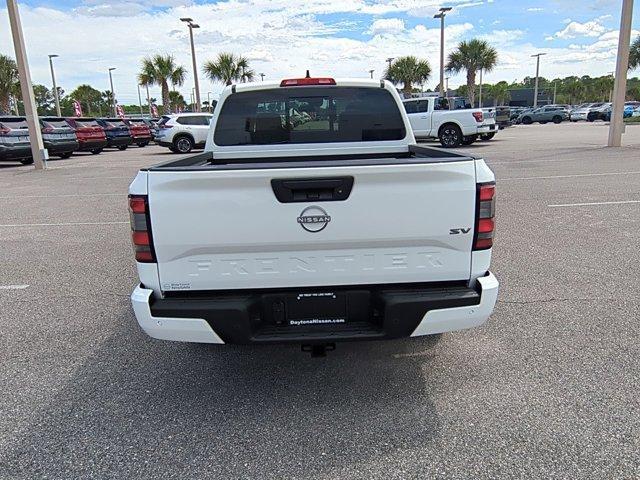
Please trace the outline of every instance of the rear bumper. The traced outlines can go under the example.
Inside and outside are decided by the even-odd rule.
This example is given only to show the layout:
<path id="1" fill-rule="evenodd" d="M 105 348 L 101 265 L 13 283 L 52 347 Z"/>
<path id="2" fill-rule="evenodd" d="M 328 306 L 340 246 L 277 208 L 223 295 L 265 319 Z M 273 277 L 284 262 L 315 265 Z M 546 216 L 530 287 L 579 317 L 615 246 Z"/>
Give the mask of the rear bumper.
<path id="1" fill-rule="evenodd" d="M 44 141 L 44 147 L 48 150 L 49 154 L 53 154 L 64 153 L 72 152 L 78 150 L 79 146 L 79 142 L 74 140 L 72 141 Z"/>
<path id="2" fill-rule="evenodd" d="M 30 158 L 32 155 L 30 144 L 29 143 L 20 145 L 20 144 L 9 146 L 4 145 L 0 145 L 0 161 L 17 160 L 26 158 Z"/>
<path id="3" fill-rule="evenodd" d="M 95 140 L 79 140 L 79 151 L 88 151 L 105 148 L 107 145 L 107 139 L 97 139 Z"/>
<path id="4" fill-rule="evenodd" d="M 124 136 L 120 137 L 107 137 L 107 146 L 109 147 L 128 146 L 132 144 L 133 140 L 131 136 Z"/>
<path id="5" fill-rule="evenodd" d="M 134 313 L 141 328 L 151 337 L 164 340 L 207 343 L 256 344 L 275 343 L 321 343 L 343 341 L 390 339 L 434 334 L 480 326 L 487 320 L 494 308 L 498 292 L 498 281 L 489 271 L 486 276 L 479 278 L 476 289 L 459 286 L 434 287 L 422 286 L 367 286 L 350 289 L 325 287 L 295 291 L 269 291 L 231 292 L 212 295 L 189 294 L 154 300 L 151 290 L 138 285 L 131 296 Z M 330 290 L 347 296 L 348 322 L 340 324 L 317 321 L 305 321 L 303 325 L 277 321 L 278 311 L 274 306 L 288 295 L 307 292 L 325 293 Z M 322 318 L 324 312 L 318 312 L 318 317 Z"/>
<path id="6" fill-rule="evenodd" d="M 482 125 L 477 127 L 477 134 L 481 134 L 490 133 L 497 131 L 498 128 L 496 124 L 490 124 L 488 125 Z"/>

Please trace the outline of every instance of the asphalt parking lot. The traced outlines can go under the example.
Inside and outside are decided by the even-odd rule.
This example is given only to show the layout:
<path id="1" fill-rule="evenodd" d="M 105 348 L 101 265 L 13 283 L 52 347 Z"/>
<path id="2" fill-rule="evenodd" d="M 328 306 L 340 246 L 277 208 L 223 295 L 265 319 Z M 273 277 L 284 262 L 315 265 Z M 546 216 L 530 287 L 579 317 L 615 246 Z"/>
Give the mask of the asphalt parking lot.
<path id="1" fill-rule="evenodd" d="M 312 358 L 294 346 L 245 347 L 192 345 L 151 340 L 140 331 L 133 316 L 128 297 L 136 281 L 126 205 L 127 186 L 138 168 L 174 158 L 167 150 L 152 146 L 52 161 L 47 172 L 34 172 L 32 167 L 0 164 L 0 460 L 0 478 L 567 478 L 640 478 L 640 347 L 640 250 L 640 126 L 628 126 L 622 149 L 605 149 L 607 130 L 601 123 L 519 126 L 500 132 L 494 140 L 461 149 L 486 158 L 498 180 L 498 231 L 492 267 L 502 284 L 494 317 L 480 329 L 442 335 L 439 341 L 424 339 L 340 345 L 324 359 Z"/>

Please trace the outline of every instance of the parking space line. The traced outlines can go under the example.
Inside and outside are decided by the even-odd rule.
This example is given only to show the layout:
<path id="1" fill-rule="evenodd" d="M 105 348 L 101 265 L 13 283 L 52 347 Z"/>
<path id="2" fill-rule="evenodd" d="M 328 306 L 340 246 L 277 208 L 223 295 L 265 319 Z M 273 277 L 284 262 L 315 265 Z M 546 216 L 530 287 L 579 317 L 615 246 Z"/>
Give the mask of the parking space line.
<path id="1" fill-rule="evenodd" d="M 22 224 L 0 224 L 0 227 L 37 227 L 60 226 L 94 226 L 111 225 L 130 224 L 130 221 L 118 221 L 116 222 L 79 222 L 57 223 L 44 223 Z"/>
<path id="2" fill-rule="evenodd" d="M 120 196 L 125 197 L 127 193 L 95 193 L 91 194 L 70 194 L 48 195 L 27 195 L 5 196 L 0 196 L 0 199 L 11 199 L 34 198 L 48 198 L 71 197 L 86 197 L 109 196 Z"/>
<path id="3" fill-rule="evenodd" d="M 29 287 L 29 285 L 23 284 L 21 285 L 0 285 L 0 290 L 21 290 L 25 289 Z"/>
<path id="4" fill-rule="evenodd" d="M 560 204 L 551 204 L 546 206 L 553 208 L 558 207 L 588 206 L 608 205 L 631 204 L 635 204 L 640 203 L 640 200 L 629 200 L 627 201 L 621 201 L 599 202 L 580 203 Z"/>
<path id="5" fill-rule="evenodd" d="M 552 179 L 570 178 L 587 177 L 607 176 L 626 175 L 633 175 L 640 174 L 640 171 L 633 171 L 629 172 L 611 172 L 601 173 L 579 174 L 560 175 L 546 176 L 517 177 L 503 178 L 498 178 L 498 182 L 504 181 L 527 180 Z"/>

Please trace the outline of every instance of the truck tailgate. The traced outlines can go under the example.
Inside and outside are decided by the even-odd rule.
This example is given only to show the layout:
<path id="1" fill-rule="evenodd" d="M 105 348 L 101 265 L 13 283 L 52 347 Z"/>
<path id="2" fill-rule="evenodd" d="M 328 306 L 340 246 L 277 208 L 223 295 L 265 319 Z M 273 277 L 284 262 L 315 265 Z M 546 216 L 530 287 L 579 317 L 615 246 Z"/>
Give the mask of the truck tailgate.
<path id="1" fill-rule="evenodd" d="M 149 207 L 160 282 L 163 291 L 188 290 L 215 290 L 447 281 L 469 279 L 476 199 L 475 162 L 470 159 L 455 162 L 294 168 L 253 168 L 170 171 L 150 170 L 148 177 Z M 353 177 L 353 187 L 347 199 L 336 201 L 308 200 L 283 203 L 276 198 L 271 180 L 328 179 Z M 306 224 L 304 219 L 320 219 L 318 224 Z M 452 234 L 452 228 L 462 233 Z"/>

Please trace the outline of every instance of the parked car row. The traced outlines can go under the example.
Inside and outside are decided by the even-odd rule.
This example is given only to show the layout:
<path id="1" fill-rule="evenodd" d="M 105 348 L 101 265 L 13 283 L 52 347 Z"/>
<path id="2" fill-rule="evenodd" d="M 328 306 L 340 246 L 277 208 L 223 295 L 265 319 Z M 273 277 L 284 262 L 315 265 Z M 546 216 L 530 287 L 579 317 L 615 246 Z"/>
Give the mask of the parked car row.
<path id="1" fill-rule="evenodd" d="M 57 156 L 64 159 L 69 158 L 75 151 L 83 151 L 98 154 L 105 148 L 127 149 L 130 145 L 135 144 L 139 147 L 144 147 L 154 140 L 154 134 L 152 129 L 155 125 L 153 120 L 142 118 L 83 118 L 41 117 L 39 121 L 44 145 L 50 156 Z M 25 165 L 33 162 L 26 118 L 17 116 L 5 116 L 0 118 L 0 161 L 19 161 Z"/>
<path id="2" fill-rule="evenodd" d="M 569 120 L 570 116 L 570 112 L 568 106 L 564 105 L 546 105 L 537 108 L 527 109 L 521 112 L 515 120 L 516 123 L 527 125 L 537 122 L 541 124 L 545 124 L 549 122 L 552 122 L 556 124 Z"/>
<path id="3" fill-rule="evenodd" d="M 583 104 L 578 106 L 571 111 L 571 122 L 583 121 L 587 121 L 591 122 L 599 120 L 610 121 L 611 117 L 612 103 L 608 102 L 602 102 L 598 103 Z M 640 102 L 636 101 L 625 102 L 623 117 L 626 118 L 634 116 L 640 116 Z"/>

